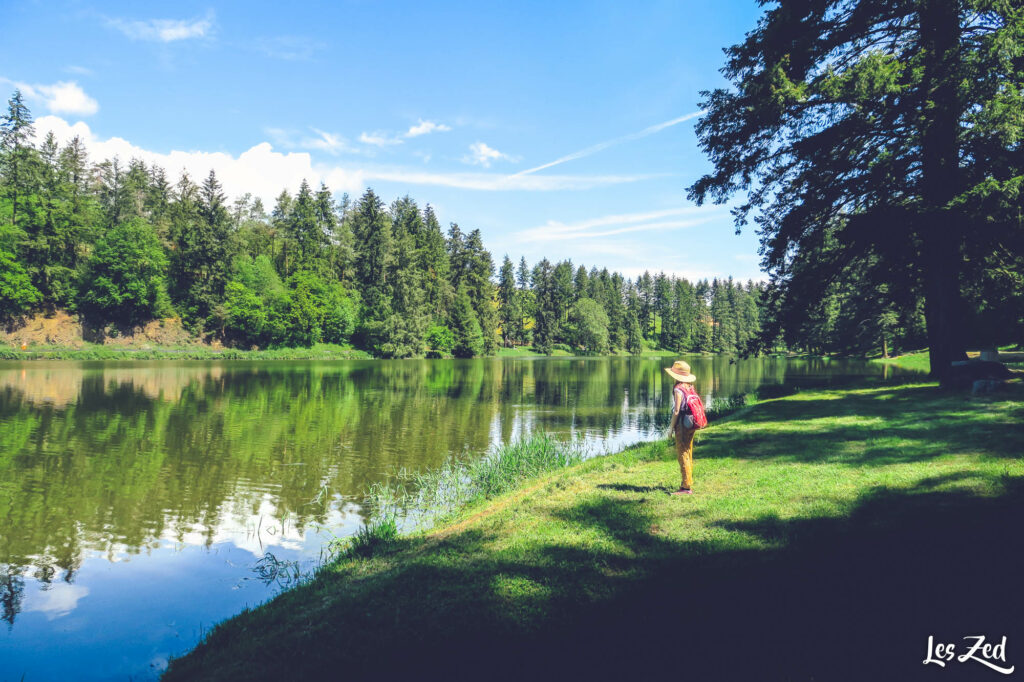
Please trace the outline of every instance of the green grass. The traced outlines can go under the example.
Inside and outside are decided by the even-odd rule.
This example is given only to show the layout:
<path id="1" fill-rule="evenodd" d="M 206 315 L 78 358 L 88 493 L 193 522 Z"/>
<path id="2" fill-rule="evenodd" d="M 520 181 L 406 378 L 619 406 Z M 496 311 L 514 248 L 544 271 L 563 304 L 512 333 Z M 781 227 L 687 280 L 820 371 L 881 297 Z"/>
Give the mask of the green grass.
<path id="1" fill-rule="evenodd" d="M 878 363 L 892 365 L 905 369 L 926 372 L 930 372 L 930 365 L 929 352 L 925 350 L 893 357 L 885 358 L 876 358 L 871 361 Z"/>
<path id="2" fill-rule="evenodd" d="M 172 663 L 165 679 L 429 678 L 610 679 L 709 677 L 716 679 L 913 679 L 934 671 L 920 666 L 929 633 L 956 643 L 969 634 L 1007 635 L 1017 665 L 1024 635 L 1022 575 L 1024 502 L 1024 386 L 1017 380 L 1003 394 L 982 398 L 940 392 L 934 384 L 872 385 L 844 390 L 807 391 L 750 405 L 728 405 L 737 411 L 697 435 L 694 496 L 679 498 L 666 494 L 678 485 L 678 468 L 668 441 L 646 443 L 516 482 L 508 492 L 478 497 L 441 527 L 394 538 L 365 557 L 341 556 L 307 583 L 217 626 L 192 653 Z"/>
<path id="3" fill-rule="evenodd" d="M 41 346 L 31 346 L 24 350 L 12 347 L 0 347 L 0 360 L 38 360 L 42 359 L 79 360 L 123 360 L 127 359 L 144 360 L 165 359 L 196 360 L 231 359 L 258 360 L 311 359 L 368 359 L 372 357 L 369 353 L 349 346 L 330 344 L 316 344 L 308 348 L 302 347 L 259 350 L 255 351 L 228 348 L 216 349 L 208 346 L 154 347 L 121 347 L 96 344 L 84 344 L 82 348 L 68 348 Z"/>
<path id="4" fill-rule="evenodd" d="M 581 444 L 561 441 L 544 434 L 535 434 L 523 439 L 502 445 L 484 457 L 466 462 L 454 460 L 434 470 L 415 473 L 400 472 L 392 482 L 371 486 L 368 497 L 376 518 L 373 524 L 378 525 L 397 519 L 403 527 L 428 528 L 471 506 L 496 497 L 517 487 L 523 482 L 548 472 L 568 467 L 583 461 L 588 454 Z"/>
<path id="5" fill-rule="evenodd" d="M 889 358 L 874 358 L 873 362 L 892 365 L 907 369 L 925 372 L 930 372 L 930 362 L 928 349 Z M 1001 355 L 1001 362 L 1011 369 L 1024 369 L 1024 362 L 1021 358 L 1021 352 L 1014 346 L 1007 345 L 999 348 Z M 968 351 L 968 357 L 978 357 L 979 351 Z"/>

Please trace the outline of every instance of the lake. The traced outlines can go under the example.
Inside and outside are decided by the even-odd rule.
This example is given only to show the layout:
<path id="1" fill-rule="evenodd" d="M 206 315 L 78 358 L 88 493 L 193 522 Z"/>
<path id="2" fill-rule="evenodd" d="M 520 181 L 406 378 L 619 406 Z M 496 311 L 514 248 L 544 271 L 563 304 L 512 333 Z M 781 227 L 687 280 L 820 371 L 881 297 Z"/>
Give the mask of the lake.
<path id="1" fill-rule="evenodd" d="M 584 439 L 596 453 L 662 435 L 667 425 L 671 380 L 660 370 L 672 361 L 654 358 L 520 358 L 512 359 L 393 361 L 272 361 L 0 362 L 0 680 L 157 678 L 169 659 L 189 649 L 213 624 L 269 598 L 317 565 L 326 542 L 354 533 L 365 520 L 360 498 L 369 485 L 401 469 L 420 470 L 438 466 L 451 457 L 480 457 L 493 445 L 535 430 Z M 864 362 L 767 358 L 742 360 L 688 356 L 705 399 L 745 392 L 764 384 L 822 385 L 852 377 L 894 371 Z"/>

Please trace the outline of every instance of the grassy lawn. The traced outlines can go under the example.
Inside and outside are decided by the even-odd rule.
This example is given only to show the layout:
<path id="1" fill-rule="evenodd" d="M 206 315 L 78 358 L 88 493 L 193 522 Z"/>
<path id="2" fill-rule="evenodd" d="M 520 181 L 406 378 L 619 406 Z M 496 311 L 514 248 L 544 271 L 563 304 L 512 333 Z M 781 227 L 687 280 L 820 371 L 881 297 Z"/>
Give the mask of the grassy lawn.
<path id="1" fill-rule="evenodd" d="M 328 565 L 313 581 L 216 627 L 195 651 L 172 663 L 165 680 L 182 679 L 448 678 L 683 679 L 700 675 L 714 679 L 938 679 L 969 679 L 996 674 L 976 663 L 922 667 L 928 635 L 965 647 L 964 635 L 1008 636 L 1007 664 L 1024 665 L 1024 533 L 1024 388 L 1018 380 L 1004 394 L 981 399 L 943 393 L 930 384 L 877 385 L 848 390 L 806 392 L 749 406 L 698 435 L 694 496 L 679 498 L 666 494 L 678 484 L 678 469 L 668 441 L 643 444 L 532 480 L 519 489 L 465 510 L 450 525 L 400 539 L 371 558 L 347 558 Z"/>
<path id="2" fill-rule="evenodd" d="M 925 372 L 930 372 L 930 363 L 928 350 L 924 350 L 890 358 L 875 358 L 873 362 L 898 366 L 903 368 Z M 1024 352 L 1011 346 L 1000 347 L 1000 361 L 1013 369 L 1024 369 Z M 968 358 L 976 358 L 980 356 L 980 351 L 967 351 Z"/>

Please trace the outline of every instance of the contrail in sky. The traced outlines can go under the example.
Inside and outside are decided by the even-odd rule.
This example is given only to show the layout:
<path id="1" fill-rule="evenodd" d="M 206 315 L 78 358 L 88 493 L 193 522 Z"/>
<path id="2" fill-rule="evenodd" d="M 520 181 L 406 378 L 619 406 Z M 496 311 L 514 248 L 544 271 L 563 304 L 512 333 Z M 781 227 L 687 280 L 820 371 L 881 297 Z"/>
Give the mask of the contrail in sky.
<path id="1" fill-rule="evenodd" d="M 565 162 L 588 156 L 612 146 L 625 142 L 645 137 L 706 113 L 702 110 L 651 126 L 641 131 L 603 142 L 567 155 L 548 163 L 515 173 L 511 177 L 526 175 L 561 164 Z"/>

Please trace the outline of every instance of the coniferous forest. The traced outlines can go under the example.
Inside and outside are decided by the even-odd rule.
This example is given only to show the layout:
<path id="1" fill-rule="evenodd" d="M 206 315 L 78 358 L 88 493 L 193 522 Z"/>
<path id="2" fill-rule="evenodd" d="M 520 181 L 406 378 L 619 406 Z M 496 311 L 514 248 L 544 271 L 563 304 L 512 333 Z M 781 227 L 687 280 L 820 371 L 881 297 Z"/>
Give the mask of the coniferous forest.
<path id="1" fill-rule="evenodd" d="M 94 163 L 77 137 L 61 147 L 50 133 L 37 147 L 31 114 L 16 91 L 2 120 L 0 227 L 0 314 L 9 323 L 27 315 L 61 309 L 75 312 L 95 326 L 127 327 L 175 315 L 194 333 L 242 348 L 350 344 L 381 357 L 450 356 L 471 357 L 496 353 L 500 347 L 532 346 L 537 352 L 638 353 L 649 347 L 675 351 L 745 352 L 761 329 L 762 284 L 729 279 L 692 282 L 663 274 L 646 273 L 632 281 L 618 272 L 544 259 L 532 264 L 506 256 L 497 268 L 479 230 L 465 231 L 453 222 L 445 230 L 429 203 L 422 206 L 408 196 L 387 203 L 370 188 L 356 200 L 304 182 L 295 195 L 282 191 L 271 208 L 247 194 L 229 201 L 213 171 L 205 179 L 169 178 L 162 168 L 114 158 Z"/>
<path id="2" fill-rule="evenodd" d="M 248 193 L 229 200 L 212 170 L 206 178 L 169 177 L 164 169 L 135 160 L 92 160 L 80 138 L 60 146 L 50 133 L 37 145 L 31 112 L 15 91 L 0 122 L 0 321 L 11 327 L 29 315 L 64 310 L 76 313 L 93 328 L 125 330 L 152 320 L 177 316 L 196 336 L 244 349 L 307 346 L 319 343 L 352 345 L 380 357 L 470 357 L 493 354 L 500 348 L 528 346 L 539 352 L 609 353 L 645 351 L 749 353 L 780 350 L 849 354 L 894 353 L 927 345 L 923 288 L 918 273 L 872 256 L 825 273 L 820 257 L 803 290 L 729 278 L 695 281 L 646 272 L 634 279 L 607 270 L 545 259 L 533 264 L 505 256 L 497 267 L 478 230 L 465 231 L 455 222 L 444 228 L 432 208 L 406 196 L 387 203 L 370 188 L 357 200 L 304 182 L 295 195 L 283 190 L 270 208 Z M 965 290 L 985 303 L 972 326 L 980 343 L 994 343 L 1020 326 L 1005 321 L 1019 317 L 1013 283 L 1020 277 L 981 278 Z M 805 261 L 796 259 L 790 269 L 797 273 Z M 814 253 L 828 254 L 828 242 Z"/>

